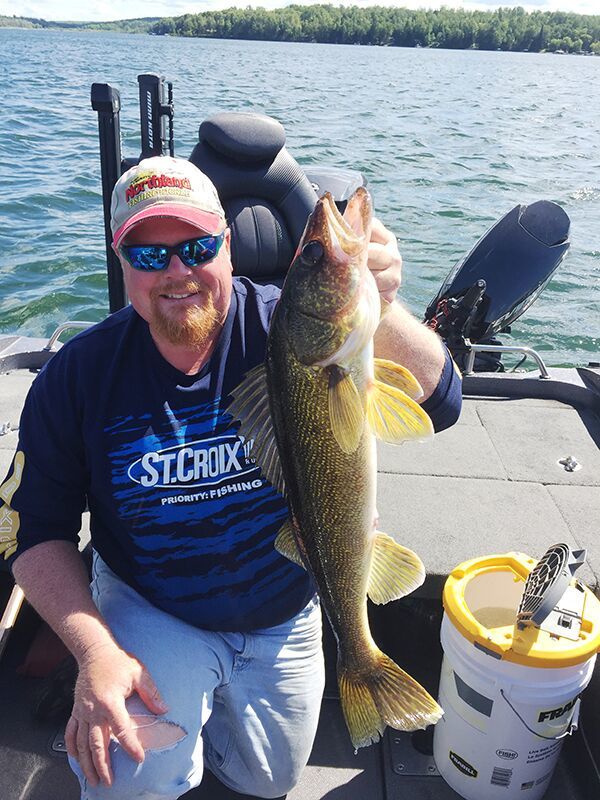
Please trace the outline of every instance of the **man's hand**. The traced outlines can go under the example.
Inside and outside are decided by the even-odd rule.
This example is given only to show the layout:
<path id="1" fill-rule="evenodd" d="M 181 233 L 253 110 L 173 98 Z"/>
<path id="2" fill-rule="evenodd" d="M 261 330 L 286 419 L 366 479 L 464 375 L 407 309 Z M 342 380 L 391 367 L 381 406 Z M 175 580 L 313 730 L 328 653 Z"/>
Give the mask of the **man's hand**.
<path id="1" fill-rule="evenodd" d="M 402 260 L 398 247 L 396 238 L 377 218 L 373 218 L 370 241 L 368 247 L 368 266 L 374 276 L 380 296 L 387 303 L 393 303 L 401 284 L 402 268 Z"/>
<path id="2" fill-rule="evenodd" d="M 144 750 L 125 706 L 125 700 L 136 692 L 151 712 L 160 715 L 168 710 L 149 674 L 142 663 L 114 645 L 104 644 L 92 649 L 79 662 L 79 675 L 75 687 L 74 704 L 71 716 L 66 727 L 65 740 L 69 755 L 78 761 L 85 776 L 93 787 L 100 781 L 107 786 L 112 786 L 112 774 L 108 747 L 112 735 L 130 756 L 140 764 L 144 759 Z"/>

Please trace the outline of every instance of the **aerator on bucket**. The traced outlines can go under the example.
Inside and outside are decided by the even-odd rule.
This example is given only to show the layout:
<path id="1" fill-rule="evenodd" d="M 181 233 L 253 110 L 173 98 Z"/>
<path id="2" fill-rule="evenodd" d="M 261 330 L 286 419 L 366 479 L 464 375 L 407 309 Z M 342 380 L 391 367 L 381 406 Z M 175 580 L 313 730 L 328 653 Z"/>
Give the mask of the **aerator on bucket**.
<path id="1" fill-rule="evenodd" d="M 560 753 L 563 738 L 577 728 L 580 695 L 590 681 L 600 643 L 600 601 L 572 575 L 585 559 L 585 551 L 571 552 L 566 544 L 552 546 L 538 563 L 528 556 L 517 552 L 466 561 L 454 569 L 446 582 L 443 598 L 445 611 L 440 635 L 444 652 L 438 700 L 445 713 L 434 729 L 434 757 L 438 769 L 449 785 L 467 800 L 513 800 L 517 797 L 538 800 L 546 791 Z"/>

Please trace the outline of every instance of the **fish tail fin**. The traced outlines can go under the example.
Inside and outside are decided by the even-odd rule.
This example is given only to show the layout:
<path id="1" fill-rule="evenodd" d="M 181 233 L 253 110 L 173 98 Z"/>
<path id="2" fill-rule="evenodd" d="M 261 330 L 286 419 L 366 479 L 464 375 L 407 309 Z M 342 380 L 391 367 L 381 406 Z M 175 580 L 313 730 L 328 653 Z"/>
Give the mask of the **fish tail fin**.
<path id="1" fill-rule="evenodd" d="M 415 731 L 436 723 L 444 712 L 434 699 L 418 682 L 405 672 L 388 656 L 376 648 L 374 667 L 367 673 L 358 674 L 338 663 L 338 677 L 341 705 L 354 748 L 367 746 L 379 740 L 387 725 L 400 731 Z"/>

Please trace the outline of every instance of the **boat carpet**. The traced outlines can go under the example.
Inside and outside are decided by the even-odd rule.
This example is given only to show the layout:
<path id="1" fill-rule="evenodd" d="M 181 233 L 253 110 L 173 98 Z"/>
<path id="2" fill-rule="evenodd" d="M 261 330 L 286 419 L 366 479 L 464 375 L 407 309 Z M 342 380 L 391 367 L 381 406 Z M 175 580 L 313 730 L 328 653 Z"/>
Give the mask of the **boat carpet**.
<path id="1" fill-rule="evenodd" d="M 431 741 L 424 735 L 399 734 L 388 730 L 381 743 L 360 750 L 355 754 L 348 736 L 336 695 L 333 639 L 327 628 L 325 642 L 328 671 L 326 696 L 323 702 L 319 728 L 308 765 L 297 787 L 288 796 L 287 800 L 456 800 L 458 797 L 436 773 L 431 759 Z M 0 800 L 78 800 L 79 792 L 77 782 L 69 769 L 64 751 L 64 720 L 36 720 L 34 714 L 45 680 L 26 677 L 18 673 L 39 620 L 32 610 L 25 605 L 0 665 Z M 402 609 L 394 604 L 371 615 L 375 633 L 382 646 L 433 692 L 439 674 L 440 646 L 432 652 L 432 640 L 437 634 L 440 615 L 434 603 L 414 605 Z M 587 753 L 581 731 L 566 741 L 562 755 L 545 800 L 592 800 L 600 795 L 600 784 Z M 186 800 L 237 800 L 244 797 L 224 788 L 208 774 L 202 786 L 185 795 Z M 403 762 L 420 762 L 420 775 L 404 775 Z M 0 576 L 0 601 L 9 589 L 6 573 Z M 423 641 L 416 646 L 415 632 L 418 627 Z M 394 620 L 390 615 L 393 605 L 397 606 Z"/>

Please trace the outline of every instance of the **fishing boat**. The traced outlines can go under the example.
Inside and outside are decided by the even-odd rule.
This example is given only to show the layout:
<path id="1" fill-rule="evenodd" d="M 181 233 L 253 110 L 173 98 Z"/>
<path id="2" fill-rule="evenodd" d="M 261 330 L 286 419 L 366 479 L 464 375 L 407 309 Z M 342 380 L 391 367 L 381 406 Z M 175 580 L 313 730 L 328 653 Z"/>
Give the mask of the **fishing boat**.
<path id="1" fill-rule="evenodd" d="M 577 572 L 577 580 L 600 598 L 600 362 L 573 368 L 548 368 L 538 353 L 527 347 L 506 347 L 495 338 L 529 307 L 549 280 L 569 248 L 569 220 L 563 209 L 544 200 L 515 208 L 497 222 L 452 270 L 425 312 L 425 321 L 445 338 L 463 372 L 464 405 L 460 422 L 426 444 L 378 445 L 378 504 L 381 528 L 420 554 L 428 574 L 424 584 L 409 597 L 369 609 L 372 632 L 382 648 L 436 697 L 443 655 L 440 639 L 443 588 L 458 564 L 477 557 L 518 552 L 534 563 L 558 543 L 567 552 L 588 554 Z M 285 148 L 285 132 L 278 122 L 262 115 L 226 113 L 204 120 L 191 158 L 217 185 L 233 229 L 235 271 L 260 282 L 281 282 L 317 195 L 330 190 L 340 209 L 363 179 L 359 173 L 323 167 L 301 168 Z M 75 671 L 54 637 L 24 600 L 7 569 L 0 573 L 2 632 L 0 656 L 0 799 L 5 800 L 77 800 L 79 787 L 67 764 L 64 735 Z M 433 758 L 432 729 L 407 734 L 388 728 L 379 743 L 355 752 L 346 730 L 337 695 L 334 639 L 326 624 L 324 637 L 327 677 L 319 728 L 310 761 L 288 800 L 449 800 L 460 797 L 441 776 L 441 764 Z M 571 724 L 545 795 L 548 800 L 591 800 L 600 796 L 600 670 L 596 669 L 582 696 L 578 721 L 567 707 Z M 66 322 L 47 340 L 14 335 L 0 336 L 0 474 L 6 474 L 17 444 L 20 411 L 32 379 L 58 348 L 64 332 L 86 324 Z M 99 120 L 110 312 L 127 304 L 118 262 L 110 247 L 109 206 L 111 189 L 121 172 L 135 162 L 121 157 L 119 92 L 109 84 L 93 84 L 91 101 Z M 141 156 L 174 154 L 172 86 L 159 76 L 140 75 Z M 505 798 L 526 797 L 532 786 L 510 787 L 512 748 L 507 741 L 500 766 L 490 780 Z M 208 772 L 201 786 L 185 795 L 190 800 L 221 800 L 246 797 L 224 788 Z M 534 369 L 506 371 L 502 359 L 512 349 L 535 364 Z M 89 546 L 87 513 L 81 529 L 81 550 Z M 469 774 L 468 758 L 457 758 L 453 768 Z M 460 736 L 453 749 L 461 755 Z"/>

